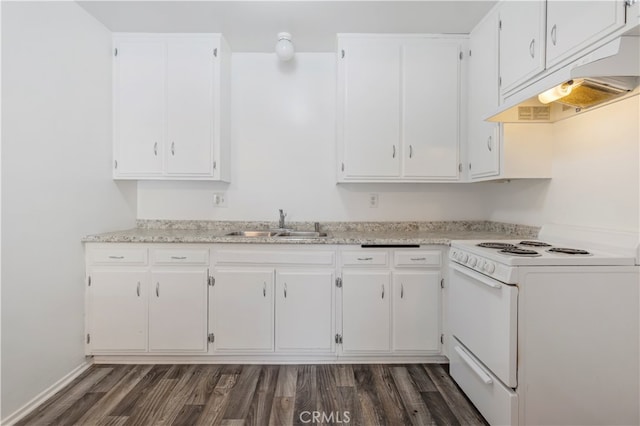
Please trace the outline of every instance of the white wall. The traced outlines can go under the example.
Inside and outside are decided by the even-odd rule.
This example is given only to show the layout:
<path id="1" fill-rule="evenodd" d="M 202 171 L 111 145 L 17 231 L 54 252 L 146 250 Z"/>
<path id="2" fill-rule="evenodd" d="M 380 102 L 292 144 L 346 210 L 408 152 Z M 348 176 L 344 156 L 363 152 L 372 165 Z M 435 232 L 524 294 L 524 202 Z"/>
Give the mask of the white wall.
<path id="1" fill-rule="evenodd" d="M 536 225 L 547 223 L 570 224 L 591 227 L 636 231 L 640 230 L 640 174 L 640 96 L 634 96 L 623 101 L 558 122 L 552 126 L 553 148 L 552 180 L 512 182 L 492 189 L 493 193 L 491 197 L 494 206 L 489 218 L 494 220 Z"/>
<path id="2" fill-rule="evenodd" d="M 336 67 L 334 53 L 297 53 L 293 64 L 278 62 L 274 54 L 254 53 L 237 53 L 232 55 L 232 173 L 231 184 L 204 182 L 140 182 L 138 188 L 138 217 L 149 219 L 276 220 L 279 207 L 288 212 L 288 220 L 301 221 L 377 220 L 427 220 L 482 219 L 488 215 L 487 206 L 482 203 L 482 195 L 491 184 L 346 184 L 336 185 L 335 146 Z M 217 191 L 226 193 L 228 208 L 213 208 L 212 194 Z M 368 197 L 371 192 L 379 193 L 379 208 L 368 208 Z"/>
<path id="3" fill-rule="evenodd" d="M 111 178 L 111 61 L 110 33 L 74 2 L 2 2 L 2 320 L 2 418 L 6 418 L 30 400 L 84 362 L 83 298 L 84 292 L 83 249 L 79 239 L 86 234 L 133 226 L 135 219 L 135 184 L 114 184 Z"/>

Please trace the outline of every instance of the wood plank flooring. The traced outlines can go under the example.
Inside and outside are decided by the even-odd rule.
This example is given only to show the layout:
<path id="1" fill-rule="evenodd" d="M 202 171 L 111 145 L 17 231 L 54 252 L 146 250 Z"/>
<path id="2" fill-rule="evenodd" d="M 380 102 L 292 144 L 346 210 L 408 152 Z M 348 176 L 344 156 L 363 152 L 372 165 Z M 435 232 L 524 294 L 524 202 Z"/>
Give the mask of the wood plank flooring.
<path id="1" fill-rule="evenodd" d="M 447 366 L 434 364 L 386 365 L 375 364 L 347 365 L 95 365 L 21 421 L 17 425 L 217 425 L 230 426 L 271 425 L 318 425 L 343 424 L 368 426 L 377 425 L 487 425 L 485 421 L 462 393 L 447 373 Z"/>

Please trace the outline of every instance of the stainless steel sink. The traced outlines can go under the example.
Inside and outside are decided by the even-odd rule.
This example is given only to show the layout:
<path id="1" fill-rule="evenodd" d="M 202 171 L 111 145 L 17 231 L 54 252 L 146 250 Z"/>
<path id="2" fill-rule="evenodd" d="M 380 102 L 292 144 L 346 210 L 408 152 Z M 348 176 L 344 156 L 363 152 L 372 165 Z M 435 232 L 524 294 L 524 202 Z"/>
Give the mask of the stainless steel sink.
<path id="1" fill-rule="evenodd" d="M 225 234 L 228 236 L 251 237 L 257 238 L 258 237 L 270 237 L 294 239 L 326 238 L 328 234 L 323 232 L 305 231 L 283 230 L 250 230 L 248 231 L 235 231 Z"/>
<path id="2" fill-rule="evenodd" d="M 228 236 L 232 236 L 253 237 L 273 237 L 278 235 L 278 231 L 262 230 L 253 230 L 249 231 L 236 231 L 226 234 Z"/>

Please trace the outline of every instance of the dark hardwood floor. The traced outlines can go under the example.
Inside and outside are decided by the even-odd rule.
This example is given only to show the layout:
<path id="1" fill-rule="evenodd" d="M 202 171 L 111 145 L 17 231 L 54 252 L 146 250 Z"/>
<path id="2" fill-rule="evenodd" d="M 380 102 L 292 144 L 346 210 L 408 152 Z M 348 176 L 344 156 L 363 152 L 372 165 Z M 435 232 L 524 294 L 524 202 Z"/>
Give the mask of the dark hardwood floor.
<path id="1" fill-rule="evenodd" d="M 316 425 L 321 424 L 364 425 L 487 425 L 485 421 L 459 390 L 442 365 L 431 364 L 388 365 L 95 365 L 21 421 L 17 425 L 273 425 Z"/>

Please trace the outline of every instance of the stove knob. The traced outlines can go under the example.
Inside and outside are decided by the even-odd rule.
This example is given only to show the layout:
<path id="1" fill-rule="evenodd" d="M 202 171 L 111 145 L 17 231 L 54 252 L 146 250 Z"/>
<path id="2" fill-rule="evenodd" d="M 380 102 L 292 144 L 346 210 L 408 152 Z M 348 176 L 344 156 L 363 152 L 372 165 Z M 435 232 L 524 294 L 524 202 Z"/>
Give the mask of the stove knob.
<path id="1" fill-rule="evenodd" d="M 468 261 L 468 263 L 471 267 L 475 267 L 475 266 L 477 262 L 477 258 L 472 256 L 471 256 Z"/>
<path id="2" fill-rule="evenodd" d="M 460 253 L 459 258 L 459 259 L 462 263 L 466 263 L 468 259 L 468 255 L 465 253 Z"/>
<path id="3" fill-rule="evenodd" d="M 488 273 L 493 273 L 495 270 L 495 264 L 488 262 L 484 264 L 484 270 Z"/>

